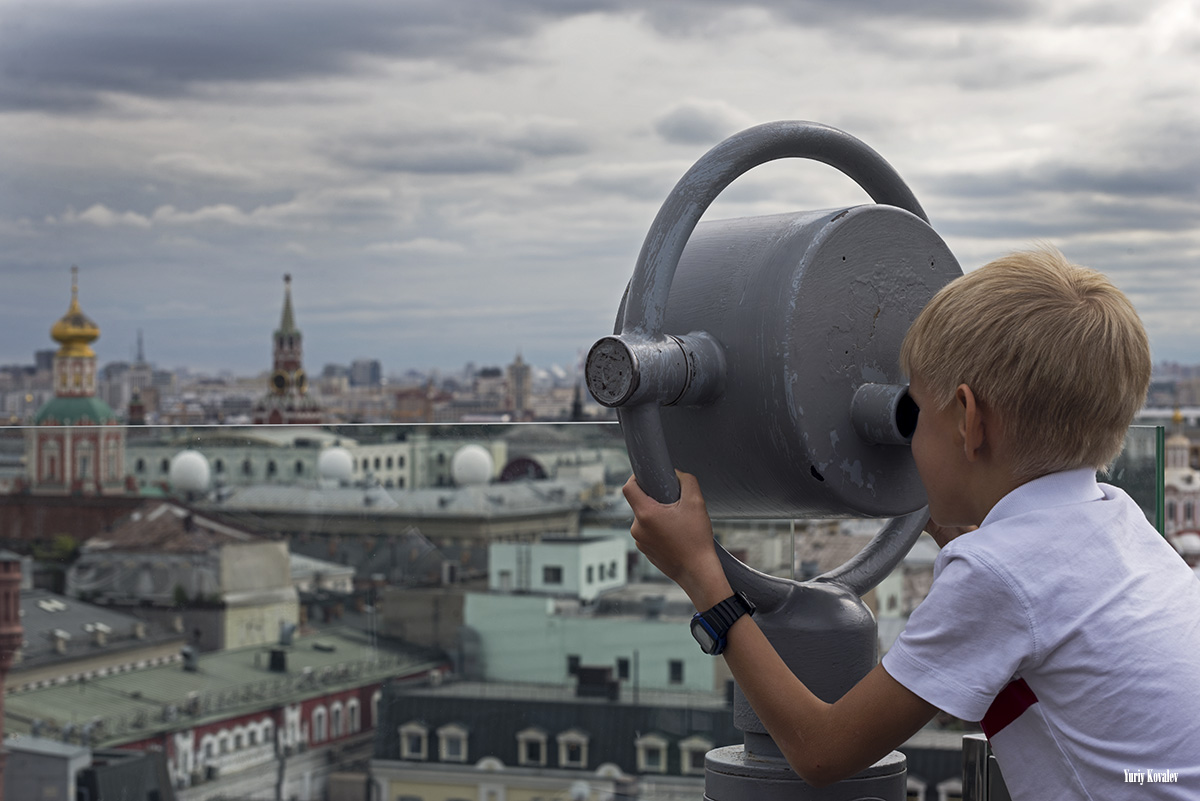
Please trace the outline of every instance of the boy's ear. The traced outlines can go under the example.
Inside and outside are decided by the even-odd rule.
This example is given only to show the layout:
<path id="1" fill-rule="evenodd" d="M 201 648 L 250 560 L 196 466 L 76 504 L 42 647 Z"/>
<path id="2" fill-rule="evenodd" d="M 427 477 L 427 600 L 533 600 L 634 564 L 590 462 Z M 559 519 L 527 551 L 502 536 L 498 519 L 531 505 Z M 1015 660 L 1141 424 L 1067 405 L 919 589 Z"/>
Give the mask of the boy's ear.
<path id="1" fill-rule="evenodd" d="M 971 388 L 965 382 L 957 387 L 955 393 L 955 401 L 958 412 L 958 432 L 961 438 L 965 456 L 968 461 L 976 461 L 980 456 L 987 442 L 987 436 L 982 411 Z"/>

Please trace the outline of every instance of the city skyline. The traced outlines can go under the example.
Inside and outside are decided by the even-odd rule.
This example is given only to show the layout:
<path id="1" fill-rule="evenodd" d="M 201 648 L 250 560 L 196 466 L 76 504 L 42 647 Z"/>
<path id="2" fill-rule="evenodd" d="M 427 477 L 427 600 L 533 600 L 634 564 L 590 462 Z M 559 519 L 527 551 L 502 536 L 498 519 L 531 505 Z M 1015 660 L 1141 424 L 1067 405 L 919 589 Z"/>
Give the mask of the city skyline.
<path id="1" fill-rule="evenodd" d="M 0 192 L 1 364 L 24 363 L 51 345 L 47 326 L 65 310 L 71 264 L 80 266 L 80 303 L 104 333 L 95 346 L 101 363 L 131 360 L 141 329 L 148 359 L 163 367 L 254 376 L 268 366 L 285 273 L 294 275 L 294 302 L 310 371 L 363 358 L 380 359 L 386 372 L 508 363 L 518 351 L 530 364 L 571 367 L 611 323 L 650 222 L 675 181 L 707 148 L 748 125 L 778 119 L 809 119 L 844 128 L 880 152 L 908 182 L 965 269 L 1042 240 L 1111 276 L 1144 316 L 1156 360 L 1195 362 L 1198 333 L 1200 218 L 1200 87 L 1200 23 L 1190 3 L 1164 0 L 1136 4 L 1036 3 L 708 2 L 666 7 L 600 0 L 580 10 L 534 2 L 271 3 L 50 0 L 37 4 L 0 0 L 1 144 L 11 156 Z M 717 202 L 711 217 L 756 215 L 865 202 L 862 190 L 821 164 L 772 164 L 741 179 Z"/>

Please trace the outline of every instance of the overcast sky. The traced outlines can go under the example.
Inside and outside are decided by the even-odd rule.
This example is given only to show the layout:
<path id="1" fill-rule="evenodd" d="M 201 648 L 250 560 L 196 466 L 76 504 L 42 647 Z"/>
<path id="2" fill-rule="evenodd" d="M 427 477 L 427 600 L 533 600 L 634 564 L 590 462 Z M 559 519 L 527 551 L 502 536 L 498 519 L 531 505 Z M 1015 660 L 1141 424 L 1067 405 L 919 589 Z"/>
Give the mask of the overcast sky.
<path id="1" fill-rule="evenodd" d="M 131 358 L 138 328 L 144 330 L 147 358 L 161 366 L 254 373 L 270 365 L 270 334 L 279 321 L 284 273 L 290 273 L 308 371 L 362 357 L 380 358 L 385 370 L 507 363 L 517 351 L 536 364 L 572 366 L 596 338 L 607 333 L 650 222 L 677 178 L 712 145 L 751 124 L 803 118 L 843 128 L 878 150 L 903 175 L 965 269 L 1041 240 L 1108 274 L 1133 298 L 1147 326 L 1156 358 L 1200 363 L 1200 18 L 1191 0 L 1076 2 L 1065 0 L 746 0 L 636 3 L 619 0 L 288 0 L 0 0 L 0 363 L 31 363 L 33 350 L 53 347 L 47 329 L 67 308 L 72 263 L 80 266 L 80 303 L 103 330 L 96 347 L 101 362 Z M 794 162 L 764 165 L 733 185 L 709 214 L 713 218 L 865 203 L 862 191 L 828 166 Z"/>

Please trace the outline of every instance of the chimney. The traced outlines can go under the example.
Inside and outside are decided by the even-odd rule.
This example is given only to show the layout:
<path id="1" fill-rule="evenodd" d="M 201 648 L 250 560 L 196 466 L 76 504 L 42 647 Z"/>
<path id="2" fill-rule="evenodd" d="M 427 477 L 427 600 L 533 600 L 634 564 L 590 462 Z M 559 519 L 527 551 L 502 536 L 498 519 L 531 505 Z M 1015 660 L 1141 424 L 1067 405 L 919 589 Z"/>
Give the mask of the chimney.
<path id="1" fill-rule="evenodd" d="M 138 621 L 133 624 L 133 635 L 135 639 L 142 640 L 146 639 L 147 633 L 145 622 Z"/>
<path id="2" fill-rule="evenodd" d="M 112 628 L 103 623 L 97 622 L 92 626 L 93 643 L 98 646 L 103 646 L 107 644 L 108 637 L 112 632 Z"/>
<path id="3" fill-rule="evenodd" d="M 184 646 L 181 650 L 181 654 L 183 662 L 183 670 L 190 672 L 194 672 L 198 671 L 198 656 L 196 650 L 190 646 Z"/>
<path id="4" fill-rule="evenodd" d="M 54 641 L 54 648 L 56 653 L 61 654 L 65 654 L 71 637 L 70 633 L 56 628 L 51 632 L 51 636 Z"/>

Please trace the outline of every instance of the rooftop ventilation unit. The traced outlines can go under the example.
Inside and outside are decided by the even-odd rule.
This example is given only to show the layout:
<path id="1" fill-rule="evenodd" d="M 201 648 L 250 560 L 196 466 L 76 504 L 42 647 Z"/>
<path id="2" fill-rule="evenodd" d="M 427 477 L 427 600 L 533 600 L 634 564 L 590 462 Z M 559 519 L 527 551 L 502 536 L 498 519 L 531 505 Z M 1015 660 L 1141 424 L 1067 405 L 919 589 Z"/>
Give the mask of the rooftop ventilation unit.
<path id="1" fill-rule="evenodd" d="M 183 670 L 190 672 L 194 672 L 198 671 L 198 655 L 195 649 L 191 646 L 184 646 L 181 650 L 181 654 L 183 662 Z"/>

